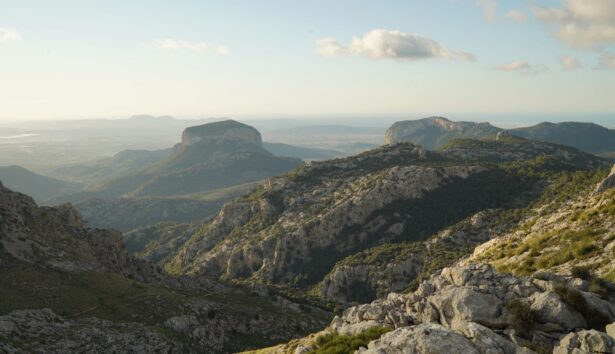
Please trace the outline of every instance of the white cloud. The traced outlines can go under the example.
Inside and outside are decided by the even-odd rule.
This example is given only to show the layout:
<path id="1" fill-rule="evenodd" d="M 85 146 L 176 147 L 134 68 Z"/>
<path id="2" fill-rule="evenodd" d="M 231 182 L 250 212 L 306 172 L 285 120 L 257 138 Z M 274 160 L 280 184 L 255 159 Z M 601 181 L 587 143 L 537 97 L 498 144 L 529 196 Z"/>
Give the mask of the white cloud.
<path id="1" fill-rule="evenodd" d="M 184 40 L 172 39 L 162 39 L 154 41 L 154 45 L 156 48 L 168 50 L 186 50 L 193 51 L 199 53 L 213 53 L 221 55 L 227 54 L 229 50 L 226 46 L 220 45 L 211 45 L 206 43 L 200 42 L 197 43 Z"/>
<path id="2" fill-rule="evenodd" d="M 528 61 L 522 60 L 515 61 L 508 63 L 502 64 L 495 67 L 495 70 L 502 71 L 511 72 L 515 72 L 528 75 L 538 75 L 544 73 L 548 71 L 548 67 L 542 64 L 536 65 L 531 65 Z"/>
<path id="3" fill-rule="evenodd" d="M 505 14 L 505 16 L 508 18 L 516 22 L 523 22 L 527 21 L 527 15 L 523 12 L 519 10 L 512 10 Z"/>
<path id="4" fill-rule="evenodd" d="M 495 21 L 496 17 L 496 1 L 494 0 L 475 0 L 477 5 L 481 7 L 483 9 L 484 15 L 485 20 L 491 22 Z"/>
<path id="5" fill-rule="evenodd" d="M 18 41 L 22 40 L 22 37 L 19 32 L 13 29 L 7 28 L 0 28 L 0 43 L 8 42 L 13 41 Z"/>
<path id="6" fill-rule="evenodd" d="M 319 55 L 324 56 L 340 56 L 350 54 L 350 50 L 339 43 L 333 38 L 325 38 L 319 39 L 316 42 L 317 49 L 316 50 Z"/>
<path id="7" fill-rule="evenodd" d="M 549 8 L 545 7 L 534 7 L 534 15 L 540 20 L 546 23 L 551 23 L 554 27 L 554 35 L 572 47 L 579 48 L 591 49 L 602 45 L 615 43 L 615 1 L 611 0 L 563 0 L 562 7 Z"/>
<path id="8" fill-rule="evenodd" d="M 615 53 L 602 53 L 599 59 L 599 68 L 602 69 L 615 69 Z"/>
<path id="9" fill-rule="evenodd" d="M 413 34 L 396 31 L 378 29 L 367 32 L 361 37 L 354 37 L 350 45 L 346 46 L 341 44 L 336 40 L 332 38 L 327 38 L 316 40 L 316 52 L 322 56 L 336 56 L 354 54 L 360 55 L 372 59 L 385 59 L 414 60 L 434 58 L 440 58 L 452 60 L 461 60 L 476 61 L 474 54 L 458 51 L 452 51 L 433 40 Z"/>
<path id="10" fill-rule="evenodd" d="M 582 65 L 577 58 L 570 56 L 563 56 L 559 58 L 565 70 L 572 70 L 577 69 L 582 67 Z"/>

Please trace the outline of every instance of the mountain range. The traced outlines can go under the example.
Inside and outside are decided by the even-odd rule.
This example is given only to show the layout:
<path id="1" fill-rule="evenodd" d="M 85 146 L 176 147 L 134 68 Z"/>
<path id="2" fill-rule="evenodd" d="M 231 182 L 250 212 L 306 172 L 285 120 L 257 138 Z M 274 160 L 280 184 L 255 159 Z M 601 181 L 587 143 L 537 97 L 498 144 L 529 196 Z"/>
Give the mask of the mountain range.
<path id="1" fill-rule="evenodd" d="M 30 198 L 0 186 L 0 300 L 0 324 L 0 352 L 92 351 L 97 352 L 234 352 L 253 349 L 255 353 L 555 353 L 609 353 L 615 346 L 615 277 L 613 255 L 615 248 L 615 168 L 609 160 L 588 151 L 557 142 L 523 138 L 516 131 L 496 129 L 488 124 L 456 123 L 439 118 L 407 123 L 394 125 L 387 133 L 387 144 L 353 156 L 305 163 L 297 159 L 280 158 L 264 150 L 259 131 L 231 120 L 187 128 L 169 155 L 137 172 L 100 185 L 89 193 L 105 192 L 114 198 L 88 200 L 91 219 L 117 218 L 131 229 L 130 219 L 142 211 L 153 217 L 150 224 L 125 233 L 89 227 L 72 206 L 40 207 Z M 222 200 L 221 194 L 229 197 L 196 220 L 155 223 L 180 200 Z M 423 144 L 436 143 L 432 148 L 402 139 L 420 135 Z M 185 213 L 200 213 L 198 204 Z"/>
<path id="2" fill-rule="evenodd" d="M 416 120 L 401 121 L 392 125 L 387 131 L 385 137 L 385 143 L 390 144 L 400 142 L 411 142 L 423 145 L 426 149 L 438 149 L 445 145 L 451 140 L 459 138 L 469 138 L 478 139 L 496 134 L 504 129 L 492 125 L 488 123 L 462 122 L 451 121 L 442 117 L 432 117 Z M 518 128 L 507 130 L 513 135 L 529 139 L 571 146 L 588 152 L 595 153 L 615 152 L 615 130 L 606 128 L 593 123 L 570 122 L 558 123 L 543 122 L 534 126 Z"/>

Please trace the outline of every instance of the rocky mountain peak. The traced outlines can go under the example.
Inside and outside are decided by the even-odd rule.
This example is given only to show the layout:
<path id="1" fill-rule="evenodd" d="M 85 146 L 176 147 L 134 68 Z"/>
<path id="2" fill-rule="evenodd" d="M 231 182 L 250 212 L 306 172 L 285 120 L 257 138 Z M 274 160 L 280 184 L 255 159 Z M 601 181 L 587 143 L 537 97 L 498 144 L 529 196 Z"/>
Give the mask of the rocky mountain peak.
<path id="1" fill-rule="evenodd" d="M 394 144 L 402 142 L 411 142 L 423 145 L 426 149 L 434 149 L 440 147 L 452 139 L 457 138 L 480 138 L 495 134 L 502 130 L 487 123 L 481 123 L 456 121 L 452 121 L 446 118 L 435 116 L 416 120 L 409 120 L 396 122 L 386 131 L 385 138 L 385 144 Z"/>
<path id="2" fill-rule="evenodd" d="M 262 146 L 262 139 L 260 133 L 254 128 L 245 124 L 232 120 L 224 120 L 226 121 L 215 122 L 187 128 L 183 131 L 181 145 L 184 147 L 197 144 L 214 144 L 235 143 L 243 145 L 249 145 Z"/>

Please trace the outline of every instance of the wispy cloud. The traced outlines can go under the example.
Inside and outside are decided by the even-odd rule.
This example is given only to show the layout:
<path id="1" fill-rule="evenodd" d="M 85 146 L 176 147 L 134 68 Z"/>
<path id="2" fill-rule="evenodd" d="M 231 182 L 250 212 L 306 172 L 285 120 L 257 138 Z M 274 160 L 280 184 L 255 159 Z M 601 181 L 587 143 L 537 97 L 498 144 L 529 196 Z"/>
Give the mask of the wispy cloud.
<path id="1" fill-rule="evenodd" d="M 229 51 L 228 47 L 221 45 L 211 45 L 207 43 L 201 42 L 191 42 L 186 40 L 172 39 L 161 39 L 154 42 L 154 46 L 159 49 L 172 50 L 186 50 L 195 52 L 200 53 L 212 53 L 222 55 L 226 55 Z"/>
<path id="2" fill-rule="evenodd" d="M 598 47 L 602 45 L 615 43 L 615 1 L 611 0 L 565 0 L 561 7 L 544 7 L 536 6 L 533 11 L 535 16 L 540 20 L 554 26 L 554 35 L 572 47 L 590 49 Z"/>
<path id="3" fill-rule="evenodd" d="M 492 22 L 496 20 L 496 13 L 497 5 L 495 0 L 475 0 L 476 4 L 482 8 L 483 10 L 485 20 Z"/>
<path id="4" fill-rule="evenodd" d="M 546 72 L 549 70 L 547 66 L 541 64 L 537 65 L 530 64 L 528 61 L 523 60 L 515 61 L 499 65 L 495 67 L 495 70 L 502 71 L 511 72 L 515 72 L 527 75 L 538 75 Z"/>
<path id="5" fill-rule="evenodd" d="M 510 19 L 514 21 L 519 23 L 528 21 L 527 20 L 527 15 L 523 12 L 519 10 L 509 10 L 511 11 L 507 12 L 505 16 Z"/>
<path id="6" fill-rule="evenodd" d="M 560 60 L 564 69 L 567 70 L 572 70 L 577 69 L 582 67 L 582 65 L 578 59 L 574 57 L 570 56 L 564 56 L 560 57 Z"/>
<path id="7" fill-rule="evenodd" d="M 19 41 L 23 39 L 21 35 L 17 30 L 8 28 L 0 28 L 0 43 L 15 41 Z"/>
<path id="8" fill-rule="evenodd" d="M 470 53 L 459 51 L 452 51 L 431 39 L 413 34 L 392 30 L 376 29 L 366 33 L 361 37 L 354 37 L 350 45 L 343 45 L 333 38 L 325 38 L 316 40 L 316 52 L 322 56 L 339 56 L 355 54 L 372 59 L 383 59 L 416 60 L 434 58 L 439 58 L 453 60 L 459 60 L 476 61 L 475 56 Z"/>

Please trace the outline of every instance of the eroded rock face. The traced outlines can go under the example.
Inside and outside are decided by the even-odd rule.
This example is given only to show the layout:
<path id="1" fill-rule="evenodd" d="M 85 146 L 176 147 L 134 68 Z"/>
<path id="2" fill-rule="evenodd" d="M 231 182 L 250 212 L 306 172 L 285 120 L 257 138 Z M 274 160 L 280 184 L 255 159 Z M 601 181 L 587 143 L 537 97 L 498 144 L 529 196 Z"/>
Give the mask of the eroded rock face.
<path id="1" fill-rule="evenodd" d="M 391 332 L 382 346 L 390 345 L 395 347 L 404 343 L 420 348 L 421 345 L 412 338 L 400 338 L 410 334 L 420 336 L 422 330 L 431 328 L 440 332 L 456 332 L 451 338 L 461 334 L 467 338 L 491 338 L 510 343 L 526 343 L 527 341 L 548 347 L 553 347 L 558 339 L 569 332 L 588 328 L 587 319 L 551 289 L 557 284 L 564 284 L 568 289 L 584 296 L 594 295 L 574 287 L 577 282 L 573 279 L 558 277 L 548 280 L 532 278 L 519 278 L 509 274 L 499 273 L 488 265 L 472 264 L 471 265 L 446 268 L 421 284 L 418 290 L 413 293 L 405 295 L 391 293 L 387 298 L 349 308 L 333 320 L 329 329 L 344 334 L 357 334 L 371 327 L 382 326 L 404 330 Z M 524 324 L 526 333 L 521 333 L 517 320 L 509 305 L 513 300 L 526 304 L 527 310 L 532 312 L 536 322 Z M 599 311 L 609 304 L 615 303 L 615 297 L 600 303 L 586 302 L 591 311 Z M 518 348 L 506 345 L 497 347 L 502 350 L 494 352 L 515 353 Z M 615 321 L 615 315 L 603 310 L 606 320 Z M 459 338 L 453 342 L 464 346 L 469 344 Z M 475 348 L 480 353 L 488 353 L 487 349 Z M 419 327 L 434 323 L 437 327 Z M 413 329 L 404 329 L 410 326 L 419 326 Z M 373 349 L 377 351 L 378 345 L 374 344 Z M 477 346 L 472 339 L 470 344 Z M 430 351 L 415 351 L 421 353 Z"/>
<path id="2" fill-rule="evenodd" d="M 255 275 L 259 278 L 275 282 L 291 282 L 304 265 L 313 262 L 331 262 L 331 268 L 336 260 L 321 260 L 324 252 L 343 254 L 357 245 L 369 242 L 370 234 L 379 234 L 382 240 L 395 238 L 405 228 L 390 227 L 387 215 L 377 217 L 376 212 L 397 201 L 419 199 L 428 193 L 450 183 L 463 180 L 473 175 L 487 171 L 485 167 L 471 166 L 457 166 L 436 168 L 419 166 L 396 166 L 356 177 L 329 179 L 315 189 L 302 190 L 300 186 L 292 186 L 283 177 L 273 182 L 271 197 L 234 202 L 226 207 L 202 233 L 194 236 L 178 254 L 173 262 L 183 272 L 191 272 L 231 278 L 240 278 Z M 235 230 L 237 237 L 227 237 Z M 323 277 L 329 269 L 324 269 Z"/>
<path id="3" fill-rule="evenodd" d="M 161 280 L 163 276 L 160 268 L 129 256 L 123 244 L 121 234 L 112 230 L 91 229 L 86 226 L 77 212 L 69 204 L 56 207 L 38 207 L 31 198 L 0 186 L 0 245 L 7 256 L 19 261 L 71 272 L 92 271 L 106 271 L 121 274 L 137 280 Z"/>

